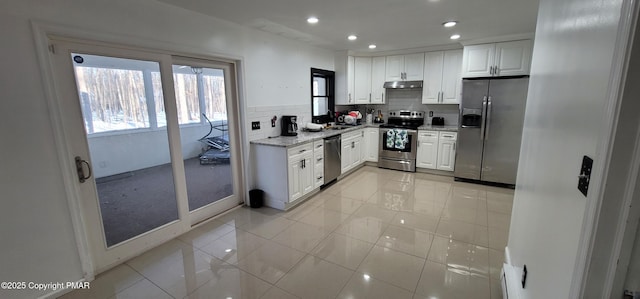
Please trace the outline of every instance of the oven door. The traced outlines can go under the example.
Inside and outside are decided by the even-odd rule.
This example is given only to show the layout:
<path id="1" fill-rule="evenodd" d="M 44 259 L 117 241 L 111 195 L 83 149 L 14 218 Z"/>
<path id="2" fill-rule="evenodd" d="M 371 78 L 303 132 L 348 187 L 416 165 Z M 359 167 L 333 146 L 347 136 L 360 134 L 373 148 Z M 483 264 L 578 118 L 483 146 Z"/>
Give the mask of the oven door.
<path id="1" fill-rule="evenodd" d="M 416 160 L 417 144 L 417 130 L 403 130 L 407 132 L 407 141 L 404 145 L 404 147 L 400 146 L 396 146 L 395 136 L 389 136 L 389 132 L 397 129 L 386 128 L 380 129 L 379 148 L 379 158 L 387 158 L 401 160 Z"/>

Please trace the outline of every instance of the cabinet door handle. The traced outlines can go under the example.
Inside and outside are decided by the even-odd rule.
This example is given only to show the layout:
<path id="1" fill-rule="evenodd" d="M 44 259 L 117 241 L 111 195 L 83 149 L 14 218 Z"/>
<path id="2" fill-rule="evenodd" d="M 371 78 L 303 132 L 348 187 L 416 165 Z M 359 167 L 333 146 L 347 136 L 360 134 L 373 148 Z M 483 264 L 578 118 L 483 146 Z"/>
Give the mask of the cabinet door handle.
<path id="1" fill-rule="evenodd" d="M 372 97 L 370 92 L 369 97 L 369 101 L 371 104 L 371 99 Z"/>
<path id="2" fill-rule="evenodd" d="M 324 176 L 320 176 L 316 178 L 319 180 L 323 178 L 323 177 Z"/>
<path id="3" fill-rule="evenodd" d="M 490 75 L 493 75 L 493 66 L 490 66 Z"/>
<path id="4" fill-rule="evenodd" d="M 316 148 L 319 148 L 323 146 L 322 144 L 318 145 L 317 144 Z"/>
<path id="5" fill-rule="evenodd" d="M 350 147 L 354 148 L 355 147 L 355 143 L 353 142 L 352 141 L 352 146 Z"/>
<path id="6" fill-rule="evenodd" d="M 348 102 L 351 103 L 352 101 L 352 97 L 350 92 L 348 95 Z"/>
<path id="7" fill-rule="evenodd" d="M 302 150 L 300 150 L 299 153 L 302 153 L 306 151 L 306 149 Z"/>
<path id="8" fill-rule="evenodd" d="M 497 76 L 499 72 L 498 66 L 494 66 L 494 75 L 496 75 Z"/>
<path id="9" fill-rule="evenodd" d="M 453 143 L 453 151 L 457 150 L 456 149 L 456 143 Z"/>
<path id="10" fill-rule="evenodd" d="M 384 93 L 381 94 L 382 100 L 383 104 L 384 102 Z"/>
<path id="11" fill-rule="evenodd" d="M 317 161 L 322 161 L 324 159 L 322 158 L 318 158 Z"/>

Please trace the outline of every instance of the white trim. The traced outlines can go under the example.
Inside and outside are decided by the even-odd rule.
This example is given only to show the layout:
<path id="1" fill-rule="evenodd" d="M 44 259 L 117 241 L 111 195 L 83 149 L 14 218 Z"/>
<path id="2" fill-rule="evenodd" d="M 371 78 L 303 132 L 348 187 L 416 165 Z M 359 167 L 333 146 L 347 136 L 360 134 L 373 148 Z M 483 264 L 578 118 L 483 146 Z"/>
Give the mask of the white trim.
<path id="1" fill-rule="evenodd" d="M 467 40 L 459 42 L 464 46 L 492 43 L 512 41 L 519 40 L 533 40 L 536 34 L 532 33 L 524 33 L 522 34 L 516 34 L 499 36 L 479 39 Z"/>
<path id="2" fill-rule="evenodd" d="M 631 44 L 630 42 L 634 32 L 635 14 L 637 7 L 635 0 L 623 1 L 621 12 L 620 21 L 618 25 L 617 36 L 608 85 L 607 98 L 605 103 L 601 130 L 597 132 L 600 137 L 596 150 L 598 157 L 594 157 L 594 163 L 584 215 L 576 260 L 569 294 L 569 298 L 580 298 L 585 285 L 588 275 L 588 264 L 592 256 L 597 230 L 598 219 L 603 201 L 613 148 L 615 135 L 616 124 L 622 99 L 624 81 L 626 74 Z M 606 281 L 602 284 L 610 287 L 612 281 Z"/>
<path id="3" fill-rule="evenodd" d="M 505 248 L 505 253 L 504 251 L 505 257 L 504 255 L 505 259 L 505 263 L 509 264 L 510 266 L 512 263 L 511 256 L 509 247 L 507 245 Z"/>
<path id="4" fill-rule="evenodd" d="M 71 288 L 61 288 L 57 290 L 37 297 L 39 299 L 45 299 L 58 298 L 64 295 L 73 291 L 75 290 Z M 85 279 L 81 279 L 74 282 L 76 284 L 78 284 L 90 281 L 90 280 Z M 62 282 L 65 284 L 66 286 L 66 282 Z"/>
<path id="5" fill-rule="evenodd" d="M 401 55 L 421 53 L 427 52 L 442 51 L 451 50 L 462 49 L 461 43 L 455 43 L 423 47 L 395 50 L 375 52 L 353 51 L 347 50 L 348 56 L 373 57 L 387 56 L 396 55 Z"/>
<path id="6" fill-rule="evenodd" d="M 613 252 L 609 265 L 605 282 L 607 282 L 604 294 L 608 294 L 613 298 L 615 290 L 623 291 L 625 287 L 625 280 L 628 273 L 628 267 L 631 260 L 631 255 L 633 250 L 640 250 L 640 248 L 634 249 L 635 238 L 639 227 L 637 220 L 640 215 L 640 185 L 637 184 L 640 179 L 640 125 L 636 131 L 636 141 L 633 154 L 631 161 L 631 172 L 625 184 L 625 190 L 623 200 L 623 210 L 618 222 Z"/>
<path id="7" fill-rule="evenodd" d="M 31 22 L 36 46 L 36 53 L 38 57 L 44 89 L 45 95 L 54 136 L 55 147 L 59 165 L 62 170 L 61 177 L 63 182 L 68 204 L 81 265 L 84 279 L 92 281 L 95 275 L 93 262 L 88 243 L 86 225 L 80 204 L 79 191 L 75 183 L 76 178 L 71 174 L 74 172 L 71 159 L 66 155 L 71 151 L 66 142 L 67 138 L 63 129 L 60 107 L 56 103 L 57 94 L 55 85 L 52 79 L 54 71 L 48 56 L 50 52 L 49 43 L 49 39 L 47 35 L 47 29 L 37 23 Z"/>

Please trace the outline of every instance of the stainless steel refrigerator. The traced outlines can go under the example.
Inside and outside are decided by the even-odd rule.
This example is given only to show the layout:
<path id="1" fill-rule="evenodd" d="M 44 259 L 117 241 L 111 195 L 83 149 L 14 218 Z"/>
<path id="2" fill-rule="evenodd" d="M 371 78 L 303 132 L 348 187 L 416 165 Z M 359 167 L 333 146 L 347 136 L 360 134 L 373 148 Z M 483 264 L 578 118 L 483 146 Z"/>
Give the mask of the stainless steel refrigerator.
<path id="1" fill-rule="evenodd" d="M 517 171 L 528 85 L 528 77 L 492 79 L 463 79 L 462 100 L 460 106 L 460 123 L 454 173 L 454 178 L 505 184 L 515 186 Z"/>

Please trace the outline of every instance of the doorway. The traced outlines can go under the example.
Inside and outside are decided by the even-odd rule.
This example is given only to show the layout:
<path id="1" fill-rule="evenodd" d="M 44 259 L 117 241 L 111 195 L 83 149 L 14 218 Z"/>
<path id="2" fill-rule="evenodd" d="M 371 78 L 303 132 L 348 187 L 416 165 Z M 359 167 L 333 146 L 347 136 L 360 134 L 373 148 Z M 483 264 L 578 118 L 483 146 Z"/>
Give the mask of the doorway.
<path id="1" fill-rule="evenodd" d="M 78 41 L 51 39 L 56 49 L 53 55 L 54 71 L 61 117 L 70 156 L 76 157 L 77 178 L 76 183 L 90 253 L 95 270 L 99 272 L 189 230 L 192 225 L 237 206 L 242 200 L 242 180 L 240 160 L 238 108 L 236 93 L 235 65 L 230 62 L 189 58 L 163 53 Z"/>

